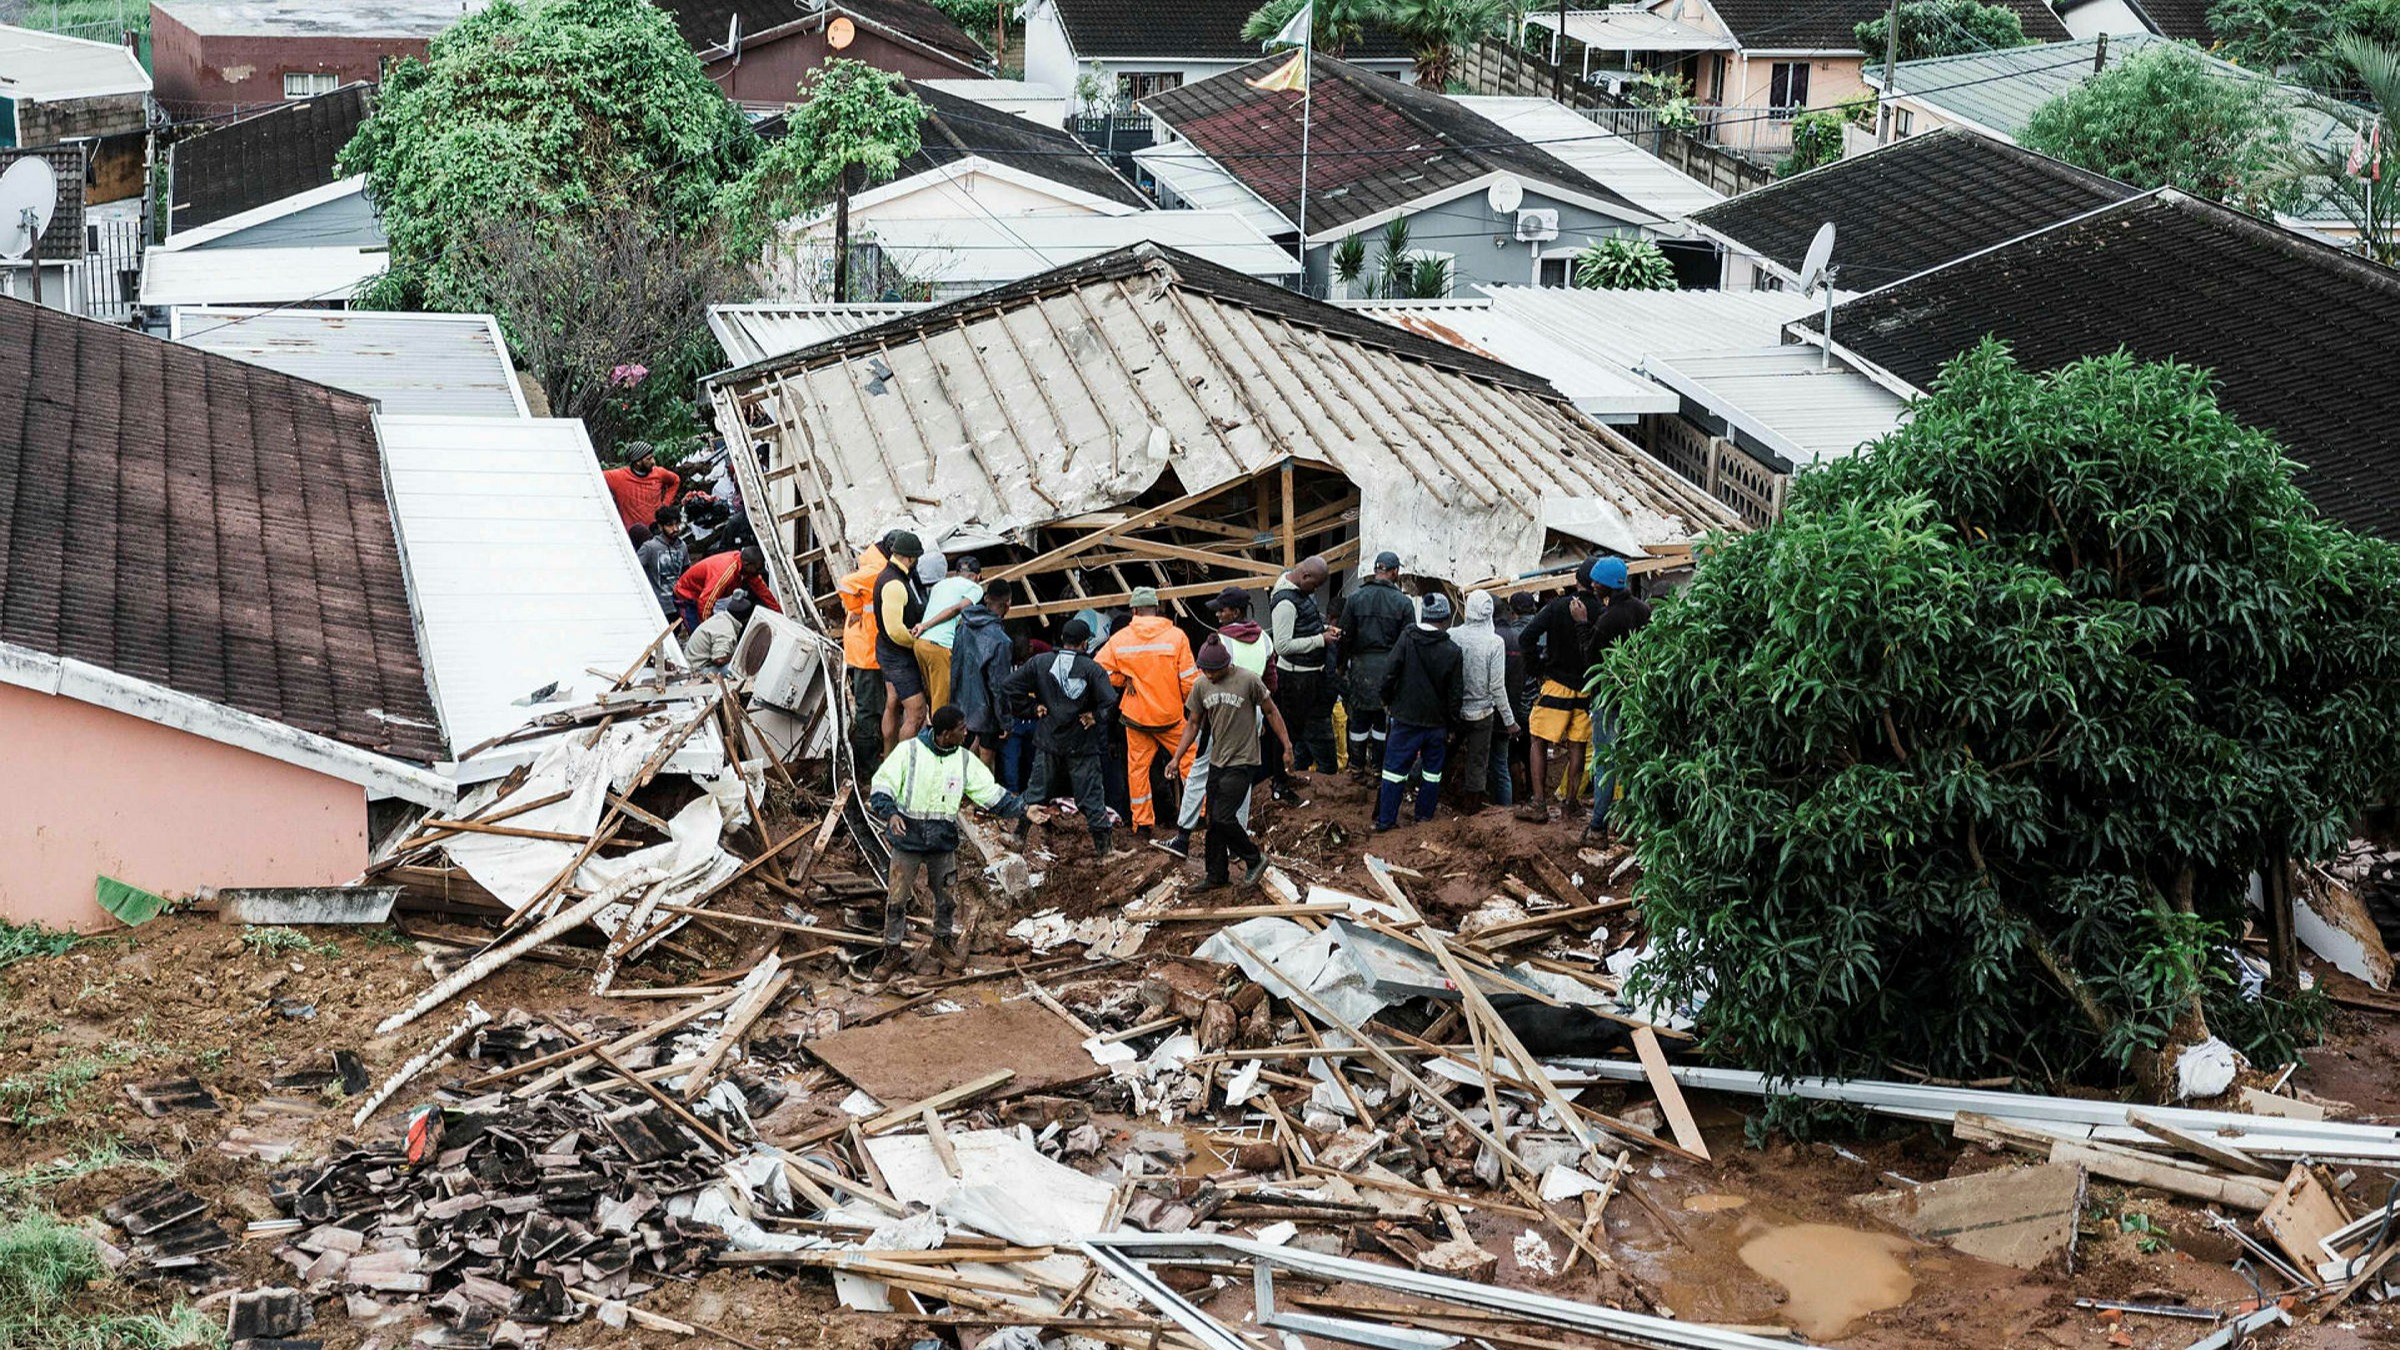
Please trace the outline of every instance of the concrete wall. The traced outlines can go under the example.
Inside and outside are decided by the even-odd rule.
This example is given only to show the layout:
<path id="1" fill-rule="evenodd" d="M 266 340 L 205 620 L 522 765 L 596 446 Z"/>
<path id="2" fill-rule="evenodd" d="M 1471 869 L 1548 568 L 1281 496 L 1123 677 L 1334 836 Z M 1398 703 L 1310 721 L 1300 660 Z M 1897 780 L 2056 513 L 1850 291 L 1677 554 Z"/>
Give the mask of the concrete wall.
<path id="1" fill-rule="evenodd" d="M 1535 285 L 1535 246 L 1514 240 L 1515 217 L 1492 214 L 1481 191 L 1417 213 L 1409 219 L 1412 251 L 1451 254 L 1453 295 L 1469 295 L 1476 284 Z M 1552 256 L 1581 250 L 1591 242 L 1614 235 L 1638 235 L 1643 231 L 1618 219 L 1527 190 L 1520 209 L 1555 209 L 1560 213 L 1560 238 L 1540 246 L 1542 253 Z M 1327 295 L 1332 243 L 1310 249 L 1308 281 L 1310 294 Z M 1381 253 L 1381 228 L 1360 231 L 1368 247 L 1368 264 L 1363 280 L 1370 288 L 1376 284 Z"/>
<path id="2" fill-rule="evenodd" d="M 140 92 L 47 102 L 15 101 L 16 144 L 27 147 L 52 145 L 78 138 L 96 138 L 86 200 L 95 205 L 139 196 L 143 190 L 148 148 L 147 128 L 148 96 Z"/>
<path id="3" fill-rule="evenodd" d="M 779 108 L 794 101 L 801 77 L 835 55 L 821 30 L 812 30 L 745 45 L 738 63 L 729 57 L 709 64 L 705 72 L 735 102 Z M 972 78 L 977 72 L 961 64 L 888 39 L 859 25 L 852 42 L 837 55 L 913 78 Z"/>
<path id="4" fill-rule="evenodd" d="M 361 787 L 91 704 L 0 684 L 0 779 L 21 788 L 0 818 L 0 919 L 62 927 L 94 927 L 110 922 L 94 898 L 95 878 L 102 874 L 165 894 L 187 893 L 201 886 L 337 884 L 358 875 L 368 859 L 367 806 Z"/>
<path id="5" fill-rule="evenodd" d="M 429 39 L 417 37 L 349 37 L 262 35 L 200 35 L 153 5 L 152 12 L 152 69 L 155 99 L 172 115 L 190 116 L 269 106 L 284 101 L 283 76 L 288 73 L 329 73 L 340 83 L 359 81 L 379 82 L 385 61 L 424 56 Z"/>

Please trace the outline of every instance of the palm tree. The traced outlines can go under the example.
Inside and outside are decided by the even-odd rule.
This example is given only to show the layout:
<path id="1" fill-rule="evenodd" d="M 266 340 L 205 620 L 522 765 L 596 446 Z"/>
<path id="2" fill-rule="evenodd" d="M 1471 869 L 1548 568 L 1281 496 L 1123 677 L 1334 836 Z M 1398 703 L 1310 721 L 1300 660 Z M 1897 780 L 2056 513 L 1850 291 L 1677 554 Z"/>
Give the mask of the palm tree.
<path id="1" fill-rule="evenodd" d="M 1314 49 L 1338 57 L 1349 43 L 1357 40 L 1367 23 L 1373 18 L 1377 0 L 1317 0 L 1313 14 L 1312 42 Z M 1263 43 L 1275 38 L 1306 0 L 1269 0 L 1246 18 L 1240 34 L 1245 41 Z"/>
<path id="2" fill-rule="evenodd" d="M 2400 49 L 2352 35 L 2341 38 L 2333 48 L 2369 105 L 2329 104 L 2327 109 L 2353 129 L 2352 145 L 2306 145 L 2299 151 L 2294 174 L 2344 217 L 2359 234 L 2363 254 L 2384 265 L 2400 265 L 2400 173 L 2400 81 Z"/>
<path id="3" fill-rule="evenodd" d="M 1419 87 L 1438 92 L 1447 88 L 1457 70 L 1459 51 L 1503 30 L 1510 14 L 1507 0 L 1376 0 L 1374 18 L 1376 26 L 1389 29 L 1408 44 Z"/>

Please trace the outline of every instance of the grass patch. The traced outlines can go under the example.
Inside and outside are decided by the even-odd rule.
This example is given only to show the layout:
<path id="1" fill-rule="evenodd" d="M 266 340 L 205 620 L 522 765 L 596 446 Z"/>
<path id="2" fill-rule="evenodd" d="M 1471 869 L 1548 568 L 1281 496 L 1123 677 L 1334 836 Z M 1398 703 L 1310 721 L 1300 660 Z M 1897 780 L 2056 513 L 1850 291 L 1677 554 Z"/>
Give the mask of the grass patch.
<path id="1" fill-rule="evenodd" d="M 21 1129 L 51 1124 L 72 1115 L 80 1095 L 105 1069 L 132 1062 L 139 1055 L 134 1048 L 119 1043 L 96 1054 L 74 1054 L 60 1060 L 38 1074 L 13 1076 L 0 1082 L 0 1116 Z"/>
<path id="2" fill-rule="evenodd" d="M 96 1313 L 77 1309 L 78 1297 L 107 1274 L 93 1237 L 44 1212 L 28 1210 L 0 1224 L 0 1350 L 161 1350 L 219 1344 L 222 1336 L 213 1320 L 182 1303 L 165 1315 Z"/>
<path id="3" fill-rule="evenodd" d="M 0 922 L 0 969 L 27 960 L 59 956 L 70 950 L 78 941 L 77 934 L 47 929 L 37 924 L 18 925 Z"/>
<path id="4" fill-rule="evenodd" d="M 342 949 L 330 941 L 319 943 L 293 928 L 282 926 L 246 926 L 241 939 L 247 951 L 255 955 L 281 956 L 289 954 L 310 955 L 326 958 L 340 957 Z"/>
<path id="5" fill-rule="evenodd" d="M 79 1152 L 10 1172 L 0 1172 L 0 1200 L 25 1197 L 37 1191 L 91 1174 L 123 1167 L 139 1167 L 164 1175 L 173 1175 L 175 1168 L 160 1158 L 140 1156 L 128 1152 L 116 1137 L 89 1141 Z"/>

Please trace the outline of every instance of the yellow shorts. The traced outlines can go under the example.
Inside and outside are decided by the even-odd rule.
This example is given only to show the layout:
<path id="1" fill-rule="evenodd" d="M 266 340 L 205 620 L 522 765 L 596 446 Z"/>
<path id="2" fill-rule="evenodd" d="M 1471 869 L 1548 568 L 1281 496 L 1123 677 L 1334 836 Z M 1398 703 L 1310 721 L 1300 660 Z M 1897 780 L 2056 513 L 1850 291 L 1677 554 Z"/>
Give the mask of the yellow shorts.
<path id="1" fill-rule="evenodd" d="M 1576 690 L 1556 680 L 1544 680 L 1527 719 L 1527 731 L 1534 738 L 1553 743 L 1589 744 L 1592 735 L 1589 702 Z"/>

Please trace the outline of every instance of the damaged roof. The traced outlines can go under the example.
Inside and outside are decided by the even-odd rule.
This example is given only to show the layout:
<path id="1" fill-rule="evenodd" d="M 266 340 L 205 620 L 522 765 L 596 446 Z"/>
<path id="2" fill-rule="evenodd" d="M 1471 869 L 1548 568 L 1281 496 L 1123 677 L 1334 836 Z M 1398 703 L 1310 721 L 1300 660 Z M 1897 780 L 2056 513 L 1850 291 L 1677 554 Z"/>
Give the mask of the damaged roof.
<path id="1" fill-rule="evenodd" d="M 1504 171 L 1591 200 L 1601 208 L 1641 222 L 1652 218 L 1622 195 L 1459 102 L 1333 58 L 1316 55 L 1310 67 L 1307 223 L 1312 237 L 1448 192 L 1453 194 Z M 1298 220 L 1302 92 L 1262 90 L 1249 85 L 1290 58 L 1267 56 L 1233 71 L 1145 98 L 1141 105 L 1290 221 Z"/>
<path id="2" fill-rule="evenodd" d="M 1836 230 L 1832 259 L 1847 290 L 1867 291 L 2139 193 L 2137 189 L 2029 150 L 1959 127 L 1919 135 L 1755 189 L 1692 215 L 1691 221 L 1794 278 L 1819 227 L 1830 221 Z"/>
<path id="3" fill-rule="evenodd" d="M 13 300 L 0 300 L 0 542 L 0 641 L 107 669 L 374 753 L 430 764 L 446 754 L 419 651 L 369 400 L 197 349 Z"/>
<path id="4" fill-rule="evenodd" d="M 284 103 L 271 110 L 174 143 L 170 152 L 169 234 L 185 231 L 335 182 L 335 160 L 363 123 L 371 107 L 371 86 L 359 82 L 317 97 Z"/>
<path id="5" fill-rule="evenodd" d="M 2296 479 L 2325 515 L 2364 532 L 2400 540 L 2400 462 L 2390 432 L 2400 421 L 2400 386 L 2389 351 L 2389 336 L 2400 324 L 2400 274 L 2305 236 L 2164 188 L 1859 297 L 1834 312 L 1835 342 L 1922 390 L 1932 384 L 1943 364 L 1989 335 L 2006 342 L 2027 369 L 2046 370 L 2123 349 L 2144 360 L 2173 360 L 2214 370 L 2222 405 L 2242 421 L 2274 433 L 2304 469 Z"/>
<path id="6" fill-rule="evenodd" d="M 898 523 L 999 535 L 1134 499 L 1169 471 L 1187 494 L 1246 477 L 1291 456 L 1343 473 L 1361 490 L 1361 534 L 1407 552 L 1425 573 L 1475 581 L 1536 565 L 1547 529 L 1557 528 L 1631 556 L 1732 524 L 1729 510 L 1577 411 L 1539 377 L 1153 244 L 1140 244 L 715 377 L 718 386 L 772 382 L 803 401 L 781 410 L 816 447 L 831 532 L 858 546 Z M 795 479 L 783 475 L 774 490 L 789 495 Z"/>

